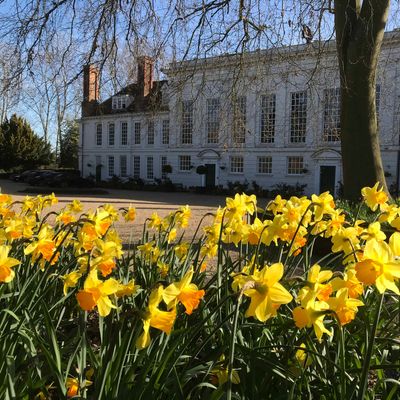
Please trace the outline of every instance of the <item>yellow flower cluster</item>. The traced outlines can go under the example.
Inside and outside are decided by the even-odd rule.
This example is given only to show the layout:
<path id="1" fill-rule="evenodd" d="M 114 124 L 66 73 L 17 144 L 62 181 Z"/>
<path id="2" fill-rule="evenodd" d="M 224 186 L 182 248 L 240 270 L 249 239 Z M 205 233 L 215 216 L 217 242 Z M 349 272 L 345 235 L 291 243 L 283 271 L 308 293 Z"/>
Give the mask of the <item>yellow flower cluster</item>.
<path id="1" fill-rule="evenodd" d="M 400 277 L 400 232 L 394 232 L 390 236 L 382 230 L 382 223 L 394 230 L 400 230 L 400 207 L 388 203 L 388 196 L 376 185 L 371 188 L 363 188 L 362 193 L 365 202 L 372 212 L 380 211 L 373 223 L 368 223 L 362 220 L 351 221 L 341 209 L 336 208 L 333 197 L 327 192 L 307 198 L 294 196 L 287 200 L 278 195 L 261 210 L 254 195 L 237 194 L 232 198 L 227 198 L 225 207 L 218 208 L 210 225 L 204 227 L 196 261 L 187 258 L 192 245 L 182 240 L 179 230 L 187 228 L 191 213 L 189 206 L 184 206 L 162 218 L 154 212 L 146 224 L 150 230 L 135 248 L 135 254 L 150 271 L 156 271 L 156 277 L 149 286 L 141 289 L 147 296 L 142 310 L 137 310 L 143 325 L 143 332 L 137 340 L 137 348 L 146 348 L 150 343 L 150 326 L 169 334 L 175 322 L 179 303 L 189 316 L 198 306 L 205 293 L 192 282 L 194 275 L 203 273 L 207 262 L 215 257 L 220 248 L 245 245 L 248 251 L 243 255 L 245 267 L 232 275 L 232 287 L 247 303 L 246 317 L 252 317 L 263 322 L 277 315 L 279 307 L 294 304 L 292 311 L 294 323 L 300 328 L 313 327 L 318 340 L 333 333 L 325 325 L 327 315 L 342 325 L 350 323 L 363 303 L 361 299 L 365 286 L 375 285 L 380 294 L 388 290 L 400 295 L 398 284 Z M 87 311 L 97 310 L 101 317 L 106 317 L 117 305 L 118 297 L 135 296 L 140 292 L 135 280 L 122 279 L 117 266 L 124 256 L 121 241 L 113 225 L 121 217 L 127 222 L 135 221 L 136 211 L 134 207 L 118 210 L 108 204 L 83 214 L 80 202 L 75 200 L 60 211 L 42 215 L 44 210 L 58 201 L 54 195 L 31 197 L 27 196 L 23 202 L 14 202 L 11 196 L 0 193 L 0 284 L 10 284 L 16 276 L 17 266 L 26 262 L 43 270 L 53 268 L 56 276 L 58 263 L 68 247 L 71 268 L 62 275 L 64 296 L 73 288 L 80 309 Z M 311 267 L 303 266 L 307 274 L 301 287 L 287 281 L 285 260 L 300 255 L 306 247 L 312 246 L 317 236 L 331 241 L 331 251 L 342 256 L 343 270 L 335 272 L 316 264 Z M 265 262 L 268 246 L 280 248 L 280 258 L 271 264 Z M 172 265 L 180 265 L 179 278 L 168 278 Z M 127 267 L 136 273 L 134 261 Z M 14 248 L 23 249 L 15 253 Z"/>
<path id="2" fill-rule="evenodd" d="M 234 198 L 228 198 L 225 207 L 218 209 L 212 225 L 205 228 L 205 241 L 201 251 L 203 256 L 212 257 L 216 255 L 220 242 L 233 245 L 246 244 L 254 247 L 275 245 L 286 251 L 289 256 L 299 255 L 306 244 L 312 244 L 316 235 L 331 240 L 331 249 L 333 253 L 341 253 L 345 270 L 335 277 L 332 270 L 321 270 L 321 266 L 317 264 L 309 269 L 305 284 L 295 296 L 299 305 L 293 309 L 293 319 L 298 328 L 313 327 L 319 341 L 323 334 L 333 334 L 324 325 L 325 316 L 334 316 L 341 325 L 347 324 L 355 318 L 358 308 L 364 304 L 360 298 L 366 285 L 375 285 L 380 294 L 387 290 L 400 294 L 397 283 L 400 276 L 400 233 L 396 232 L 391 235 L 387 243 L 381 224 L 387 221 L 392 227 L 400 230 L 400 208 L 395 205 L 389 205 L 386 193 L 377 184 L 371 188 L 363 188 L 362 193 L 365 202 L 372 211 L 381 210 L 377 221 L 368 224 L 364 220 L 348 221 L 343 210 L 336 208 L 333 197 L 327 192 L 307 198 L 292 197 L 286 200 L 278 196 L 263 210 L 258 209 L 254 195 L 236 194 Z M 270 265 L 258 266 L 253 252 L 252 259 L 240 272 L 233 274 L 232 288 L 251 299 L 245 315 L 263 322 L 276 315 L 279 307 L 292 301 L 292 295 L 279 283 L 284 275 L 285 266 L 281 263 Z"/>
<path id="3" fill-rule="evenodd" d="M 125 222 L 135 221 L 136 211 L 132 205 L 125 209 L 117 210 L 111 204 L 106 204 L 93 211 L 83 212 L 82 204 L 75 199 L 58 212 L 43 213 L 46 208 L 57 203 L 57 199 L 54 195 L 33 197 L 27 196 L 23 202 L 14 202 L 10 195 L 0 194 L 0 283 L 10 283 L 15 277 L 15 267 L 23 262 L 37 266 L 43 271 L 50 267 L 54 271 L 53 276 L 59 276 L 63 282 L 63 293 L 66 297 L 72 288 L 75 292 L 76 300 L 82 310 L 90 312 L 96 310 L 101 317 L 107 317 L 112 309 L 116 309 L 118 298 L 137 295 L 139 287 L 133 279 L 127 281 L 120 278 L 118 264 L 124 255 L 121 239 L 112 224 L 122 217 Z M 170 333 L 175 320 L 177 305 L 182 304 L 185 308 L 187 314 L 191 314 L 198 306 L 204 294 L 192 281 L 193 269 L 189 269 L 180 281 L 174 282 L 164 288 L 161 284 L 155 290 L 150 287 L 141 289 L 150 293 L 147 308 L 142 311 L 144 332 L 137 342 L 139 349 L 148 346 L 150 342 L 149 326 Z M 183 263 L 187 255 L 189 244 L 184 242 L 174 243 L 178 230 L 187 227 L 191 213 L 189 206 L 184 206 L 162 218 L 154 213 L 150 221 L 151 227 L 157 229 L 171 247 L 176 257 Z M 159 241 L 151 240 L 135 247 L 138 251 L 152 265 L 156 266 L 159 276 L 165 278 L 170 267 L 162 257 L 166 251 Z M 60 274 L 57 267 L 62 264 L 63 253 L 68 253 L 70 267 L 66 274 Z M 13 257 L 12 247 L 21 249 L 18 254 L 19 259 Z"/>

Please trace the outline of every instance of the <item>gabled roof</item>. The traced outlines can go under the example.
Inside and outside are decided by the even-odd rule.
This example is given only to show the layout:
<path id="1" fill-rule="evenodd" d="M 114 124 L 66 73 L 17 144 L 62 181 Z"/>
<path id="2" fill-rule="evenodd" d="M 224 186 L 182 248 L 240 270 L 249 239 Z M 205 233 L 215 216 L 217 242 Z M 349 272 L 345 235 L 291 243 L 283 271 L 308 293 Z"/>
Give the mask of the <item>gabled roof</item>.
<path id="1" fill-rule="evenodd" d="M 143 89 L 141 85 L 137 83 L 130 84 L 122 89 L 114 95 L 101 103 L 95 104 L 91 104 L 91 111 L 85 116 L 94 116 L 115 114 L 128 113 L 144 113 L 164 111 L 168 111 L 168 106 L 162 100 L 162 88 L 169 82 L 166 80 L 159 81 L 154 81 L 149 95 L 145 96 L 141 95 Z M 133 97 L 133 101 L 127 108 L 121 109 L 112 109 L 112 97 L 121 95 L 129 95 Z"/>

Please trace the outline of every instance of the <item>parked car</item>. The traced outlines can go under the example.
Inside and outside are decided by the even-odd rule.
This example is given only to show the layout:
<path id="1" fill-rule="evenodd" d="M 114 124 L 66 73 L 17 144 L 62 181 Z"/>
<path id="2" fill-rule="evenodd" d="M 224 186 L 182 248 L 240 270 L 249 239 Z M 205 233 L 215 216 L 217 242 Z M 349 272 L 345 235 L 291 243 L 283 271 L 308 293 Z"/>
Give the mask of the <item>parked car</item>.
<path id="1" fill-rule="evenodd" d="M 31 185 L 45 186 L 49 185 L 49 181 L 50 183 L 52 178 L 53 177 L 57 174 L 55 171 L 51 170 L 42 170 L 37 173 L 30 176 L 29 178 L 25 181 Z"/>
<path id="2" fill-rule="evenodd" d="M 24 182 L 30 177 L 41 171 L 39 170 L 27 170 L 17 174 L 15 174 L 11 176 L 11 179 L 17 182 Z"/>
<path id="3" fill-rule="evenodd" d="M 58 172 L 50 178 L 48 182 L 49 186 L 62 187 L 94 187 L 94 182 L 90 180 L 81 177 L 75 173 L 65 172 Z"/>

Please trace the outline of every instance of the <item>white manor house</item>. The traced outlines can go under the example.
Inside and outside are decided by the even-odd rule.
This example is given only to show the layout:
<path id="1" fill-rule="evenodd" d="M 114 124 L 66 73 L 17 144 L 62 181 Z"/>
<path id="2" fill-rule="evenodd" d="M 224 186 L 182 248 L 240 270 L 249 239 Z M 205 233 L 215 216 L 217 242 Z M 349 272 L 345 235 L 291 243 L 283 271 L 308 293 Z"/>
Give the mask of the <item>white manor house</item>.
<path id="1" fill-rule="evenodd" d="M 91 65 L 84 68 L 84 95 L 80 125 L 80 168 L 84 178 L 91 175 L 100 180 L 107 180 L 114 176 L 139 178 L 146 182 L 169 178 L 172 182 L 187 186 L 227 186 L 228 182 L 248 182 L 251 189 L 253 181 L 266 190 L 277 184 L 306 184 L 306 193 L 318 193 L 326 190 L 337 191 L 342 178 L 340 140 L 340 94 L 335 42 L 315 42 L 315 43 L 233 55 L 225 55 L 171 64 L 164 72 L 167 80 L 154 81 L 153 59 L 145 56 L 139 58 L 137 82 L 129 85 L 104 102 L 99 102 L 99 88 L 98 69 Z M 398 188 L 400 165 L 399 131 L 400 127 L 400 31 L 386 32 L 381 53 L 376 90 L 378 116 L 383 164 L 388 184 Z M 203 174 L 199 174 L 198 166 L 202 166 Z"/>

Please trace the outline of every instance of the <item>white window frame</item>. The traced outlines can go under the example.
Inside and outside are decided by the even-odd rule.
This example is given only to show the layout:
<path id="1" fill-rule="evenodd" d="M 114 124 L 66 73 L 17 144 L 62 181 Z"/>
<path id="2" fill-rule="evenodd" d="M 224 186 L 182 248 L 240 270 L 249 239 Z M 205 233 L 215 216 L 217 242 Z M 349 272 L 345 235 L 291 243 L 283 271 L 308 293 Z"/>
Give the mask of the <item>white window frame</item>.
<path id="1" fill-rule="evenodd" d="M 140 145 L 141 143 L 141 122 L 138 122 L 138 121 L 134 123 L 134 144 L 136 145 Z"/>
<path id="2" fill-rule="evenodd" d="M 330 88 L 324 90 L 324 110 L 323 119 L 324 123 L 323 128 L 323 141 L 328 142 L 336 142 L 340 141 L 340 134 L 341 130 L 340 125 L 340 109 L 341 111 L 340 102 L 340 87 Z"/>
<path id="3" fill-rule="evenodd" d="M 193 144 L 193 120 L 194 102 L 191 100 L 182 101 L 182 113 L 181 118 L 182 116 L 181 127 L 181 144 L 185 144 L 189 145 Z"/>
<path id="4" fill-rule="evenodd" d="M 150 145 L 154 145 L 155 143 L 155 123 L 153 120 L 149 120 L 147 126 L 147 144 Z"/>
<path id="5" fill-rule="evenodd" d="M 206 100 L 207 110 L 207 126 L 206 124 L 207 132 L 206 134 L 207 138 L 207 144 L 218 144 L 219 140 L 220 120 L 220 98 L 210 98 Z"/>
<path id="6" fill-rule="evenodd" d="M 272 174 L 272 156 L 258 156 L 257 159 L 257 168 L 258 174 L 268 175 Z"/>
<path id="7" fill-rule="evenodd" d="M 141 174 L 141 161 L 140 156 L 134 156 L 133 159 L 133 176 L 135 179 L 139 179 Z"/>
<path id="8" fill-rule="evenodd" d="M 165 145 L 169 145 L 170 139 L 170 121 L 169 119 L 166 119 L 162 120 L 162 144 Z"/>
<path id="9" fill-rule="evenodd" d="M 290 130 L 290 143 L 306 143 L 307 119 L 307 92 L 305 89 L 304 91 L 292 92 L 291 95 Z"/>
<path id="10" fill-rule="evenodd" d="M 127 159 L 127 155 L 120 155 L 120 175 L 121 177 L 125 177 L 128 176 L 128 167 L 127 163 L 128 163 Z"/>
<path id="11" fill-rule="evenodd" d="M 247 96 L 239 96 L 234 99 L 233 104 L 233 123 L 232 121 L 233 129 L 233 142 L 236 144 L 246 144 L 246 136 L 247 130 L 246 126 L 247 120 Z"/>
<path id="12" fill-rule="evenodd" d="M 304 157 L 302 156 L 288 156 L 287 159 L 287 175 L 303 175 L 304 173 Z"/>
<path id="13" fill-rule="evenodd" d="M 109 155 L 107 160 L 108 164 L 108 176 L 111 177 L 115 175 L 115 158 L 116 157 Z"/>
<path id="14" fill-rule="evenodd" d="M 120 126 L 121 130 L 120 142 L 121 146 L 127 146 L 128 144 L 128 124 L 126 121 L 122 121 Z"/>
<path id="15" fill-rule="evenodd" d="M 230 156 L 230 173 L 235 174 L 243 174 L 244 172 L 244 157 L 240 155 L 236 155 L 234 156 Z"/>
<path id="16" fill-rule="evenodd" d="M 108 125 L 108 145 L 110 146 L 114 146 L 115 144 L 115 123 L 111 122 Z"/>
<path id="17" fill-rule="evenodd" d="M 161 156 L 160 159 L 160 172 L 162 180 L 167 178 L 167 173 L 163 172 L 163 169 L 165 165 L 168 165 L 168 161 L 167 156 Z"/>
<path id="18" fill-rule="evenodd" d="M 260 106 L 261 110 L 260 115 L 260 143 L 265 144 L 274 143 L 275 137 L 276 110 L 276 94 L 269 94 L 267 95 L 262 95 L 261 97 Z"/>
<path id="19" fill-rule="evenodd" d="M 154 157 L 152 156 L 147 156 L 146 159 L 146 173 L 147 179 L 152 180 L 154 179 Z"/>
<path id="20" fill-rule="evenodd" d="M 96 126 L 96 146 L 102 146 L 103 138 L 102 125 L 101 123 L 97 123 Z"/>
<path id="21" fill-rule="evenodd" d="M 180 155 L 179 158 L 179 170 L 182 172 L 190 172 L 192 168 L 192 164 L 191 155 Z"/>

